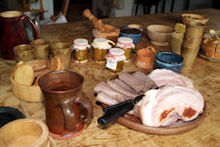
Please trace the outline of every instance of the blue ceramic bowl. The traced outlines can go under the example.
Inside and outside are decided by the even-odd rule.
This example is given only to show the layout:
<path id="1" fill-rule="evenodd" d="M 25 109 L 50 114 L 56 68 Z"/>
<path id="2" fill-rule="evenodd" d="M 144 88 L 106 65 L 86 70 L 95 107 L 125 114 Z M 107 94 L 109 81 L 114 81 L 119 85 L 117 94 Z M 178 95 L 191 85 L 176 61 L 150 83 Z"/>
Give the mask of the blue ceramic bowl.
<path id="1" fill-rule="evenodd" d="M 125 27 L 121 29 L 120 32 L 119 36 L 122 37 L 122 36 L 131 38 L 132 40 L 133 38 L 133 43 L 135 44 L 139 42 L 141 38 L 142 34 L 141 30 L 135 28 L 131 28 Z"/>
<path id="2" fill-rule="evenodd" d="M 163 68 L 171 70 L 175 72 L 180 72 L 183 66 L 183 57 L 177 54 L 169 52 L 158 52 L 157 54 L 156 52 L 155 59 L 155 68 Z"/>

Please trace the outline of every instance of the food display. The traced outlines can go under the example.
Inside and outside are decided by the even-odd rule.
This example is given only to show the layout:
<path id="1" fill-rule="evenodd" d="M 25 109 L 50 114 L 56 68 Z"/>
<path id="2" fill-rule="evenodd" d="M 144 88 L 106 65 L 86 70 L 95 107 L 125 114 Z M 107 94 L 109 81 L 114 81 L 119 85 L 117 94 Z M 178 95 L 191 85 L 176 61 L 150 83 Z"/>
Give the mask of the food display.
<path id="1" fill-rule="evenodd" d="M 0 103 L 3 107 L 11 105 L 23 112 L 26 117 L 43 120 L 47 127 L 46 144 L 41 146 L 52 147 L 49 136 L 55 139 L 64 141 L 56 141 L 62 146 L 88 146 L 92 145 L 123 146 L 125 140 L 133 135 L 136 139 L 127 142 L 133 144 L 140 141 L 139 147 L 152 141 L 152 144 L 169 146 L 175 140 L 180 140 L 184 136 L 197 136 L 204 131 L 204 125 L 194 131 L 180 136 L 161 137 L 156 135 L 173 135 L 186 132 L 199 126 L 206 116 L 209 115 L 205 121 L 205 129 L 213 124 L 214 115 L 207 113 L 207 109 L 217 110 L 217 105 L 210 105 L 209 97 L 213 98 L 218 89 L 218 63 L 212 63 L 200 58 L 196 58 L 199 50 L 201 56 L 216 61 L 220 61 L 220 31 L 215 30 L 205 31 L 208 19 L 202 15 L 188 14 L 182 14 L 182 23 L 174 21 L 181 15 L 163 15 L 147 20 L 153 16 L 137 16 L 127 19 L 127 17 L 119 18 L 101 19 L 87 9 L 82 14 L 89 19 L 70 23 L 43 27 L 42 39 L 38 39 L 28 42 L 29 44 L 15 46 L 14 51 L 17 61 L 1 61 L 0 82 L 5 92 Z M 5 136 L 0 137 L 0 147 L 2 138 L 8 142 L 3 144 L 16 145 L 34 142 L 35 140 L 25 141 L 25 132 L 21 134 L 22 142 L 15 140 L 10 143 L 11 138 L 7 138 L 8 130 L 1 131 Z M 42 134 L 35 125 L 20 122 L 19 125 L 25 124 L 24 129 L 30 125 L 31 129 L 29 134 L 33 133 L 35 138 Z M 182 69 L 184 65 L 188 69 L 192 69 L 189 73 Z M 114 124 L 113 120 L 122 125 L 117 124 L 109 129 L 105 129 Z M 209 77 L 205 79 L 199 78 L 207 73 Z M 209 135 L 219 126 L 209 130 Z M 83 136 L 75 139 L 70 139 L 79 135 Z M 192 68 L 195 59 L 196 66 Z M 95 143 L 94 138 L 99 138 Z M 6 78 L 10 73 L 10 79 Z M 180 146 L 183 141 L 176 145 Z M 168 17 L 160 21 L 163 17 Z M 12 132 L 12 137 L 16 137 Z M 207 140 L 202 140 L 201 144 Z"/>
<path id="2" fill-rule="evenodd" d="M 116 45 L 116 47 L 122 48 L 124 50 L 125 54 L 126 60 L 129 60 L 131 58 L 132 50 L 133 49 L 135 48 L 135 44 L 134 46 L 133 41 L 131 38 L 127 37 L 120 37 L 119 36 L 118 41 Z"/>
<path id="3" fill-rule="evenodd" d="M 141 123 L 144 125 L 154 127 L 169 126 L 182 122 L 186 123 L 196 119 L 199 115 L 203 113 L 204 107 L 204 100 L 202 96 L 199 91 L 194 88 L 193 83 L 190 79 L 182 75 L 176 73 L 172 71 L 164 69 L 158 69 L 148 74 L 139 71 L 131 73 L 121 73 L 116 77 L 110 79 L 105 82 L 100 83 L 93 89 L 97 94 L 97 100 L 104 104 L 109 105 L 114 105 L 129 99 L 132 99 L 137 96 L 144 94 L 145 96 L 135 106 L 134 110 L 129 112 L 128 114 L 133 115 L 141 120 Z"/>
<path id="4" fill-rule="evenodd" d="M 125 56 L 124 54 L 126 53 L 121 49 L 117 48 L 113 48 L 111 49 L 110 49 L 108 54 L 107 54 L 105 58 L 107 59 L 106 68 L 110 70 L 110 71 L 114 73 L 119 72 L 123 70 L 124 61 L 126 57 Z"/>

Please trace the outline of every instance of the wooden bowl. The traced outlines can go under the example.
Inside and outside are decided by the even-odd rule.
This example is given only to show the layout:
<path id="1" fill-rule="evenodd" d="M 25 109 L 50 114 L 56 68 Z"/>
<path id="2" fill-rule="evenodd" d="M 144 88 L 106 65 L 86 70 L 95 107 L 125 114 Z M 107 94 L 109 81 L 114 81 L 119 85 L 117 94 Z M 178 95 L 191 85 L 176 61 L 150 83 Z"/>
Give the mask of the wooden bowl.
<path id="1" fill-rule="evenodd" d="M 3 126 L 0 130 L 0 146 L 3 147 L 11 146 L 12 147 L 21 147 L 19 146 L 26 147 L 31 147 L 29 146 L 38 147 L 51 147 L 51 140 L 49 137 L 49 132 L 47 127 L 43 122 L 39 120 L 29 119 L 20 119 L 13 121 Z"/>
<path id="2" fill-rule="evenodd" d="M 147 29 L 147 34 L 150 39 L 152 44 L 159 46 L 167 46 L 169 41 L 171 37 L 171 34 L 174 32 L 174 28 L 173 28 L 169 26 L 163 25 L 149 25 L 148 27 L 147 25 L 146 31 Z"/>
<path id="3" fill-rule="evenodd" d="M 12 85 L 12 90 L 14 95 L 18 98 L 24 101 L 31 102 L 42 102 L 43 100 L 43 95 L 39 86 L 37 85 L 33 85 L 29 86 L 20 84 L 16 82 L 15 81 L 13 75 L 11 74 L 10 78 Z"/>
<path id="4" fill-rule="evenodd" d="M 105 38 L 111 40 L 115 42 L 117 42 L 117 39 L 119 35 L 120 31 L 120 29 L 115 29 L 111 27 L 113 26 L 109 25 L 106 25 L 106 27 L 110 27 L 108 28 L 114 30 L 111 32 L 102 32 L 96 29 L 94 29 L 93 28 L 92 33 L 94 37 L 95 38 Z"/>

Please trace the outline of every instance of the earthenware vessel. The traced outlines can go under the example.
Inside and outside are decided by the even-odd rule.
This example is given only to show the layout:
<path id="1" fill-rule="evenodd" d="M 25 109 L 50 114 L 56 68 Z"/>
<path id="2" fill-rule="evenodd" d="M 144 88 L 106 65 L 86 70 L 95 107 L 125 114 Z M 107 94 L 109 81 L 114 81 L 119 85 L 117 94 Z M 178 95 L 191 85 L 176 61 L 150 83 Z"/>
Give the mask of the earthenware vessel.
<path id="1" fill-rule="evenodd" d="M 155 68 L 162 68 L 171 70 L 175 72 L 180 72 L 183 66 L 183 57 L 180 55 L 174 53 L 168 52 L 158 52 L 155 56 Z"/>
<path id="2" fill-rule="evenodd" d="M 149 70 L 153 69 L 154 65 L 154 60 L 156 52 L 155 48 L 154 47 L 150 47 L 150 46 L 146 48 L 144 48 L 137 50 L 137 56 L 135 61 L 135 65 L 139 68 L 146 69 L 144 70 Z"/>
<path id="3" fill-rule="evenodd" d="M 88 98 L 84 94 L 82 91 L 82 87 L 84 80 L 83 76 L 77 73 L 70 71 L 57 71 L 55 72 L 49 72 L 41 76 L 38 83 L 43 93 L 45 98 L 46 116 L 46 123 L 49 128 L 52 137 L 59 139 L 68 139 L 80 134 L 85 127 L 91 119 L 92 115 L 92 109 L 93 111 L 92 105 Z"/>
<path id="4" fill-rule="evenodd" d="M 40 38 L 39 37 L 39 35 L 38 30 L 35 24 L 28 16 L 24 15 L 19 11 L 6 11 L 1 13 L 0 14 L 0 33 L 1 57 L 4 59 L 15 59 L 13 49 L 16 45 L 25 44 L 29 43 L 29 41 L 33 39 L 33 38 L 28 38 L 27 31 L 25 24 L 27 24 L 32 27 L 31 33 L 33 34 L 34 39 Z"/>

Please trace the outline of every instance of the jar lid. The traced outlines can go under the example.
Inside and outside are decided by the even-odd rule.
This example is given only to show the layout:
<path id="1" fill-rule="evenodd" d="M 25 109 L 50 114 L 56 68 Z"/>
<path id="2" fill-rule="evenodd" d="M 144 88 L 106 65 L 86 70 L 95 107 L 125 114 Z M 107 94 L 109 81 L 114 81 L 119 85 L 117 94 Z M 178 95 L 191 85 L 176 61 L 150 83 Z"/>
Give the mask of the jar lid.
<path id="1" fill-rule="evenodd" d="M 89 44 L 88 43 L 88 40 L 87 39 L 79 38 L 74 40 L 74 44 L 85 45 Z"/>
<path id="2" fill-rule="evenodd" d="M 112 55 L 124 55 L 125 52 L 123 52 L 125 51 L 119 48 L 113 48 L 109 50 L 109 53 Z"/>
<path id="3" fill-rule="evenodd" d="M 133 43 L 133 39 L 132 39 L 128 37 L 119 37 L 118 40 L 118 42 L 127 43 L 125 44 L 132 43 Z"/>
<path id="4" fill-rule="evenodd" d="M 104 44 L 108 43 L 108 40 L 104 38 L 95 38 L 93 42 L 96 44 Z"/>
<path id="5" fill-rule="evenodd" d="M 103 38 L 98 38 L 94 39 L 94 40 L 92 44 L 94 48 L 105 49 L 110 49 L 111 47 L 112 46 L 108 43 L 113 43 L 111 44 L 115 43 L 107 39 Z"/>

